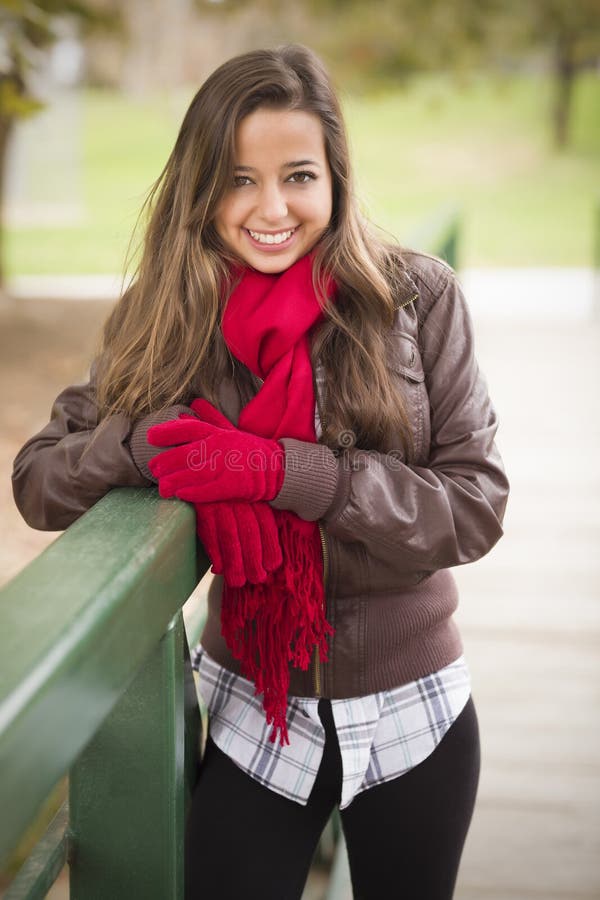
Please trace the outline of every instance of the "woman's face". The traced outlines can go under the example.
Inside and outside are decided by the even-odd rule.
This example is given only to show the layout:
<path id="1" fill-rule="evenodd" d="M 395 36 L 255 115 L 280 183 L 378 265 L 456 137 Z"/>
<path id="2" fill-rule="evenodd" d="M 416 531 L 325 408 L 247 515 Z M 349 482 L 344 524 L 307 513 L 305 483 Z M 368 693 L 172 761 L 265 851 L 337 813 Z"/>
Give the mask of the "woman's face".
<path id="1" fill-rule="evenodd" d="M 234 169 L 230 188 L 225 194 L 217 210 L 215 224 L 218 233 L 227 246 L 252 268 L 265 273 L 280 273 L 312 249 L 329 223 L 332 212 L 332 178 L 327 160 L 322 127 L 318 116 L 304 111 L 259 108 L 241 120 L 236 133 Z"/>

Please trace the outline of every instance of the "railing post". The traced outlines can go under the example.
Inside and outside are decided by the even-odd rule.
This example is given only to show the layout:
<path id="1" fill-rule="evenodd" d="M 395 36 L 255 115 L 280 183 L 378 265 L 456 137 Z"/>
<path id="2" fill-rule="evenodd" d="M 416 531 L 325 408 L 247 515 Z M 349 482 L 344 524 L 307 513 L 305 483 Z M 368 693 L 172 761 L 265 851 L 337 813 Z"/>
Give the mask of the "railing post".
<path id="1" fill-rule="evenodd" d="M 452 268 L 457 269 L 459 265 L 460 239 L 460 234 L 462 226 L 460 209 L 456 206 L 449 204 L 439 210 L 431 217 L 419 225 L 406 239 L 405 245 L 419 251 L 429 252 L 445 260 Z"/>
<path id="2" fill-rule="evenodd" d="M 457 270 L 458 266 L 459 246 L 458 248 L 459 234 L 459 224 L 458 215 L 457 213 L 449 229 L 445 245 L 440 251 L 441 255 L 451 267 Z"/>
<path id="3" fill-rule="evenodd" d="M 74 900 L 131 900 L 138 897 L 147 900 L 181 900 L 183 896 L 183 847 L 185 816 L 196 774 L 197 746 L 200 725 L 196 695 L 182 615 L 179 611 L 171 621 L 166 633 L 71 770 L 70 785 L 70 838 L 73 849 L 70 862 L 70 897 Z"/>

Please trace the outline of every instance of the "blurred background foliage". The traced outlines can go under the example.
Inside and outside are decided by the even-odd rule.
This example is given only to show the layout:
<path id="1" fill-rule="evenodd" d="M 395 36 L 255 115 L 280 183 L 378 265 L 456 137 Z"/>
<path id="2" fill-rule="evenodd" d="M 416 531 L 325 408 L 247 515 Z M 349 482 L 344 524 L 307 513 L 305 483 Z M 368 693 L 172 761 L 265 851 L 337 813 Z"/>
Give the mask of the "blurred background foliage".
<path id="1" fill-rule="evenodd" d="M 446 201 L 458 201 L 466 212 L 462 259 L 466 265 L 590 265 L 600 150 L 600 13 L 598 0 L 296 0 L 292 3 L 261 0 L 89 0 L 85 2 L 2 0 L 0 7 L 0 167 L 6 185 L 14 171 L 22 184 L 8 205 L 1 254 L 7 274 L 121 272 L 129 237 L 145 194 L 162 169 L 189 101 L 206 75 L 225 58 L 248 49 L 291 41 L 305 42 L 322 55 L 340 89 L 348 121 L 360 194 L 369 217 L 401 240 L 418 220 Z M 68 166 L 36 132 L 30 120 L 47 118 L 45 133 L 51 133 L 67 103 L 72 111 L 62 131 L 64 143 L 78 147 Z M 53 65 L 75 44 L 82 50 L 82 63 L 75 74 L 51 90 Z M 16 133 L 29 130 L 38 153 L 28 163 L 15 159 Z M 43 215 L 37 215 L 33 198 L 48 194 L 52 200 Z M 67 194 L 76 194 L 72 217 L 59 214 Z"/>

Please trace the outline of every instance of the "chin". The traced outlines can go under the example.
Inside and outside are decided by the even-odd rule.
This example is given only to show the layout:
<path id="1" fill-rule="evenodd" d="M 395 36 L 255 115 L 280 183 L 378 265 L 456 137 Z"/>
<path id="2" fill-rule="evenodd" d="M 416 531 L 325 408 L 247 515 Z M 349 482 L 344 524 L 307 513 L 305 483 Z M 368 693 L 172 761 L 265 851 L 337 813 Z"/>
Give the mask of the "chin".
<path id="1" fill-rule="evenodd" d="M 293 265 L 300 257 L 295 254 L 292 256 L 277 258 L 274 255 L 270 258 L 247 259 L 246 263 L 258 271 L 268 274 L 278 274 L 284 271 Z"/>

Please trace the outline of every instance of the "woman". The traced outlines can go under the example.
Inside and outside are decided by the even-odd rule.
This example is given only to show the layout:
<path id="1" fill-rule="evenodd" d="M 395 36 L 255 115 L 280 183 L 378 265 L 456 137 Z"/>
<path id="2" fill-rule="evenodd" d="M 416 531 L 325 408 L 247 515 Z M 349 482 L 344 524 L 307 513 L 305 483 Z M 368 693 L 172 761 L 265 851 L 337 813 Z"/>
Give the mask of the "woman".
<path id="1" fill-rule="evenodd" d="M 500 539 L 509 486 L 494 440 L 498 419 L 474 355 L 472 319 L 455 275 L 443 261 L 381 241 L 357 210 L 343 117 L 327 73 L 310 49 L 294 45 L 235 57 L 216 69 L 192 100 L 168 163 L 148 198 L 150 213 L 139 271 L 106 323 L 103 342 L 88 385 L 69 388 L 56 399 L 52 421 L 17 455 L 13 480 L 18 507 L 34 528 L 65 528 L 114 485 L 158 483 L 160 495 L 193 502 L 199 536 L 213 564 L 208 619 L 194 658 L 209 713 L 209 734 L 186 830 L 186 896 L 300 898 L 318 838 L 333 808 L 338 804 L 348 849 L 355 898 L 384 898 L 396 890 L 410 898 L 451 898 L 479 784 L 479 729 L 461 637 L 452 617 L 459 597 L 449 568 L 482 558 Z"/>

